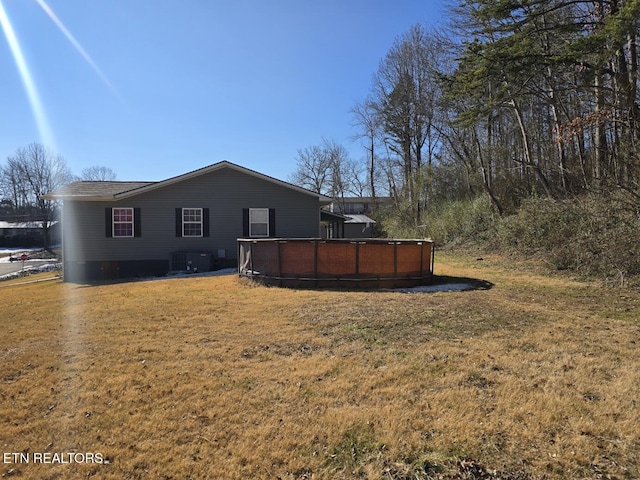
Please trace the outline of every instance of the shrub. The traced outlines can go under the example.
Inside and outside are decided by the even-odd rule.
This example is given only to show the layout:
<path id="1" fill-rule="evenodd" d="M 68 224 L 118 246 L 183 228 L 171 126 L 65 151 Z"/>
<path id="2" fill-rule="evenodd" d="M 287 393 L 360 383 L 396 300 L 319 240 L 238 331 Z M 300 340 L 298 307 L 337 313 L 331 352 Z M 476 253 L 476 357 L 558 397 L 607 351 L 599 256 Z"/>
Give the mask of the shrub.
<path id="1" fill-rule="evenodd" d="M 518 214 L 504 219 L 500 222 L 496 231 L 498 243 L 504 248 L 525 255 L 542 255 L 551 266 L 558 269 L 569 269 L 583 274 L 605 277 L 621 277 L 640 274 L 640 223 L 635 206 L 621 195 L 590 195 L 569 200 L 557 201 L 546 199 L 531 199 L 524 202 Z"/>
<path id="2" fill-rule="evenodd" d="M 425 236 L 424 232 L 415 223 L 413 212 L 408 202 L 404 201 L 396 205 L 387 207 L 381 210 L 376 218 L 378 230 L 380 236 L 392 238 L 421 238 Z"/>
<path id="3" fill-rule="evenodd" d="M 408 207 L 403 209 L 394 208 L 383 213 L 380 220 L 383 230 L 388 236 L 396 238 L 417 238 L 430 237 L 438 244 L 455 244 L 472 240 L 485 239 L 498 217 L 497 213 L 494 209 L 488 196 L 482 195 L 472 199 L 464 199 L 442 202 L 431 206 L 423 216 L 423 225 L 416 225 Z"/>
<path id="4" fill-rule="evenodd" d="M 483 195 L 472 199 L 464 199 L 444 203 L 435 207 L 427 216 L 427 230 L 430 237 L 438 244 L 454 244 L 468 242 L 475 242 L 485 240 L 499 217 L 492 205 L 488 196 Z"/>
<path id="5" fill-rule="evenodd" d="M 544 198 L 530 198 L 523 201 L 517 214 L 501 218 L 493 207 L 489 198 L 485 195 L 474 198 L 444 202 L 431 206 L 424 216 L 424 226 L 416 226 L 408 208 L 391 210 L 381 217 L 381 223 L 386 235 L 398 238 L 411 238 L 430 237 L 439 245 L 479 244 L 486 248 L 506 251 L 525 257 L 538 256 L 552 268 L 572 271 L 589 276 L 623 280 L 630 275 L 640 275 L 640 206 L 636 200 L 620 192 L 606 194 L 592 194 L 565 200 L 556 200 Z"/>

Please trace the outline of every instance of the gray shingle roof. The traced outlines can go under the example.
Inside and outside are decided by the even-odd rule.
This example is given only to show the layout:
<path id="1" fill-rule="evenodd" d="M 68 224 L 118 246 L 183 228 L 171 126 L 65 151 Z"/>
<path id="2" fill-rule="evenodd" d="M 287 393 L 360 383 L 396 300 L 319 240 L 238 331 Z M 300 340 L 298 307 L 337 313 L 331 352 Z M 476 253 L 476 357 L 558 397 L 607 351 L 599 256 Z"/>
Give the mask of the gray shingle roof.
<path id="1" fill-rule="evenodd" d="M 53 200 L 98 201 L 105 201 L 121 199 L 136 195 L 202 175 L 206 174 L 225 168 L 229 168 L 306 194 L 316 196 L 322 204 L 329 204 L 331 199 L 325 196 L 240 166 L 227 161 L 222 161 L 203 168 L 158 182 L 121 182 L 99 181 L 82 181 L 72 183 L 43 196 L 43 198 Z"/>
<path id="2" fill-rule="evenodd" d="M 56 199 L 62 199 L 60 198 L 70 199 L 74 198 L 79 199 L 103 199 L 114 198 L 115 195 L 131 191 L 151 185 L 156 182 L 96 181 L 76 181 L 53 191 L 47 194 L 47 196 Z"/>

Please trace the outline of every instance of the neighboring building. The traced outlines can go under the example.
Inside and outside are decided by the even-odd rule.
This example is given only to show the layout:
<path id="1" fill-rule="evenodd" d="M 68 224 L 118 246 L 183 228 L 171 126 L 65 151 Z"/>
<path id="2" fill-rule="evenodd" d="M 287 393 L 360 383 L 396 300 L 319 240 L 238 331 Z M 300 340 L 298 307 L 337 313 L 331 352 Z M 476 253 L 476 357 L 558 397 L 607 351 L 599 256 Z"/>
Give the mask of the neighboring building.
<path id="1" fill-rule="evenodd" d="M 9 247 L 21 247 L 44 246 L 44 240 L 43 223 L 35 221 L 23 222 L 16 222 L 0 221 L 0 246 Z M 60 244 L 60 226 L 58 222 L 49 222 L 49 245 Z"/>
<path id="2" fill-rule="evenodd" d="M 344 231 L 344 225 L 347 219 L 346 216 L 334 213 L 325 208 L 321 208 L 321 238 L 326 239 L 341 238 L 345 238 Z"/>
<path id="3" fill-rule="evenodd" d="M 324 208 L 322 214 L 323 238 L 370 238 L 374 237 L 374 230 L 375 220 L 369 217 L 370 213 L 374 212 L 377 208 L 388 205 L 391 201 L 391 197 L 344 197 L 337 200 L 333 200 L 330 205 Z"/>
<path id="4" fill-rule="evenodd" d="M 271 237 L 320 238 L 320 207 L 331 203 L 329 198 L 226 161 L 222 161 L 204 168 L 159 182 L 107 182 L 85 181 L 75 182 L 47 194 L 44 198 L 63 201 L 62 215 L 63 233 L 63 264 L 65 281 L 76 282 L 166 274 L 171 271 L 195 270 L 204 271 L 237 263 L 237 239 L 241 237 Z"/>
<path id="5" fill-rule="evenodd" d="M 323 209 L 321 211 L 322 238 L 327 239 L 374 238 L 374 226 L 376 222 L 368 216 L 361 214 L 348 214 L 342 215 Z"/>
<path id="6" fill-rule="evenodd" d="M 375 207 L 379 207 L 387 205 L 392 201 L 391 197 L 344 197 L 332 202 L 329 208 L 330 212 L 341 214 L 368 214 L 375 210 Z"/>
<path id="7" fill-rule="evenodd" d="M 374 220 L 363 214 L 346 214 L 347 219 L 344 223 L 344 238 L 372 238 L 374 235 L 374 226 L 376 222 Z"/>

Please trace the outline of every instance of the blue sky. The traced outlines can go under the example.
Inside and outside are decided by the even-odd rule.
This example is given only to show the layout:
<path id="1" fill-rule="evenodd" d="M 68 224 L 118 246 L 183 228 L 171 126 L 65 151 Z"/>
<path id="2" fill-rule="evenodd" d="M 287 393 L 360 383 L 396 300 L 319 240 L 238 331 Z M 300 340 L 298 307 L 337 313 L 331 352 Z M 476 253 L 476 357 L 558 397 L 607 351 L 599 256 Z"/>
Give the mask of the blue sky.
<path id="1" fill-rule="evenodd" d="M 368 94 L 372 76 L 395 39 L 417 23 L 437 28 L 444 15 L 445 0 L 0 0 L 0 15 L 5 35 L 0 35 L 0 165 L 19 148 L 33 142 L 44 143 L 63 156 L 74 174 L 91 165 L 107 166 L 116 172 L 119 180 L 162 180 L 224 159 L 284 180 L 294 171 L 297 150 L 320 143 L 323 137 L 342 143 L 356 160 L 365 155 L 354 135 L 349 109 Z M 15 58 L 16 42 L 23 56 L 22 75 Z M 8 30 L 13 30 L 16 41 L 12 44 Z"/>

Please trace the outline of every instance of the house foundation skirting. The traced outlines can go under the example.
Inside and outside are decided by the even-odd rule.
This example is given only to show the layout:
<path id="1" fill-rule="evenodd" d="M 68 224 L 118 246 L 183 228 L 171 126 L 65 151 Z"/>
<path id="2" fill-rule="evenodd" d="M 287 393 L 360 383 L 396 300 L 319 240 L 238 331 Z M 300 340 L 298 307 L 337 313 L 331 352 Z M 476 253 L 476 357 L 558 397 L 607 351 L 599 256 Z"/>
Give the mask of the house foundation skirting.
<path id="1" fill-rule="evenodd" d="M 65 282 L 81 283 L 90 282 L 107 281 L 128 278 L 158 276 L 166 275 L 169 271 L 170 267 L 170 263 L 168 259 L 156 260 L 132 260 L 110 261 L 92 261 L 78 262 L 68 261 L 64 262 L 64 266 L 63 277 Z"/>

